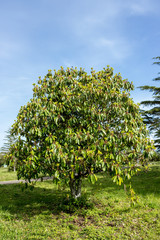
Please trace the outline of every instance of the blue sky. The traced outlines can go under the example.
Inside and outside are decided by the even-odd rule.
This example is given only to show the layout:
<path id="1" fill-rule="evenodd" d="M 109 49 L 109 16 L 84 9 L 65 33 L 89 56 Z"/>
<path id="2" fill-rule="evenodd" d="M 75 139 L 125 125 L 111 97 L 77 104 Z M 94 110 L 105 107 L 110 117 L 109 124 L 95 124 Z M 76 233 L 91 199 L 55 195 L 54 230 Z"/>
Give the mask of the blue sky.
<path id="1" fill-rule="evenodd" d="M 21 106 L 26 104 L 32 96 L 32 84 L 37 81 L 39 76 L 43 76 L 47 73 L 48 69 L 57 69 L 61 66 L 67 67 L 73 66 L 82 67 L 89 72 L 92 66 L 95 70 L 100 70 L 108 65 L 114 68 L 115 73 L 121 72 L 123 78 L 127 78 L 134 83 L 135 89 L 132 93 L 131 96 L 136 103 L 151 97 L 151 93 L 143 92 L 135 87 L 142 85 L 150 85 L 155 84 L 152 80 L 160 71 L 158 66 L 152 65 L 153 61 L 152 58 L 160 55 L 160 0 L 54 0 L 6 0 L 0 2 L 0 103 L 0 147 L 3 146 L 5 133 L 15 120 Z"/>

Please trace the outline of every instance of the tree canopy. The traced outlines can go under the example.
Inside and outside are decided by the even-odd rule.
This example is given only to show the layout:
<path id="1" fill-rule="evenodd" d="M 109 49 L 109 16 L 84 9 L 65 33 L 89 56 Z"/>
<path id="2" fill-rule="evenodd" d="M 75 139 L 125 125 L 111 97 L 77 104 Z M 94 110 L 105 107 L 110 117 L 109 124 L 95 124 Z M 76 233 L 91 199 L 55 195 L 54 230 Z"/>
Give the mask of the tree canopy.
<path id="1" fill-rule="evenodd" d="M 156 146 L 158 151 L 160 151 L 160 87 L 152 86 L 145 85 L 145 86 L 138 87 L 142 90 L 147 90 L 153 93 L 153 98 L 152 100 L 142 101 L 141 104 L 146 107 L 150 107 L 150 109 L 146 110 L 142 110 L 142 115 L 144 119 L 144 123 L 147 124 L 148 127 L 150 131 L 154 134 L 155 138 L 155 146 Z M 155 57 L 156 61 L 152 64 L 155 64 L 160 65 L 160 57 Z M 158 76 L 159 77 L 152 79 L 155 81 L 160 81 L 160 77 Z"/>
<path id="2" fill-rule="evenodd" d="M 69 184 L 72 196 L 77 199 L 81 194 L 81 182 L 83 178 L 87 177 L 93 184 L 96 180 L 96 173 L 103 171 L 109 172 L 114 182 L 121 184 L 124 180 L 129 179 L 137 170 L 137 164 L 142 165 L 146 165 L 153 148 L 153 144 L 148 137 L 148 132 L 139 112 L 139 106 L 134 103 L 130 96 L 130 91 L 134 88 L 132 83 L 125 79 L 123 80 L 120 74 L 113 74 L 113 68 L 108 67 L 96 73 L 92 68 L 89 75 L 84 69 L 70 68 L 65 69 L 62 67 L 57 71 L 52 72 L 50 69 L 47 74 L 42 80 L 39 76 L 38 84 L 34 84 L 33 93 L 33 98 L 24 106 L 22 106 L 15 122 L 12 127 L 12 134 L 20 136 L 7 157 L 13 161 L 15 156 L 17 160 L 17 174 L 19 179 L 23 178 L 30 181 L 31 178 L 37 178 L 40 173 L 47 174 L 54 177 L 57 182 L 64 181 L 64 183 Z"/>

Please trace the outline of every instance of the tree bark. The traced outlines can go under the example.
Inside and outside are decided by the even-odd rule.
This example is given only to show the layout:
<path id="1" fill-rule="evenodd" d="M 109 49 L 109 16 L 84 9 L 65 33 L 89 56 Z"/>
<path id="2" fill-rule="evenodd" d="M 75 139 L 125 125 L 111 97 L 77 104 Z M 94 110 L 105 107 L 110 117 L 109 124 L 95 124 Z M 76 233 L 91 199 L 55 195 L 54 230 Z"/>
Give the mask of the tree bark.
<path id="1" fill-rule="evenodd" d="M 69 184 L 71 192 L 71 196 L 75 199 L 79 198 L 80 196 L 81 198 L 81 182 L 82 182 L 80 178 L 76 179 L 70 179 L 70 183 Z"/>

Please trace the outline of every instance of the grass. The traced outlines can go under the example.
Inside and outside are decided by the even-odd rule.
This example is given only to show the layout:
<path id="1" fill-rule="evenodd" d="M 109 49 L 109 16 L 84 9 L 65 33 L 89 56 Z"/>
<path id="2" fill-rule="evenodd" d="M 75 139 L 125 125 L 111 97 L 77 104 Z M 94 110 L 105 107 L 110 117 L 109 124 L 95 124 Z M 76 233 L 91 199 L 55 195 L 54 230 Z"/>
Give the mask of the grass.
<path id="1" fill-rule="evenodd" d="M 54 239 L 58 240 L 65 239 L 69 240 L 74 239 L 78 240 L 83 239 L 103 240 L 110 239 L 146 239 L 155 240 L 160 239 L 160 165 L 152 165 L 150 172 L 142 172 L 132 180 L 132 184 L 139 197 L 139 201 L 135 206 L 131 207 L 123 187 L 115 186 L 109 176 L 103 175 L 98 175 L 98 182 L 94 185 L 90 184 L 85 180 L 83 184 L 83 196 L 79 207 L 74 207 L 67 199 L 68 188 L 64 191 L 59 191 L 52 181 L 38 182 L 33 192 L 28 189 L 22 192 L 20 185 L 0 185 L 0 240 L 22 240 L 26 240 L 30 239 L 35 240 L 50 239 Z M 0 177 L 0 181 L 4 173 L 1 168 Z M 89 198 L 87 202 L 85 191 Z"/>
<path id="2" fill-rule="evenodd" d="M 16 172 L 11 171 L 9 172 L 8 173 L 8 169 L 3 167 L 0 167 L 0 181 L 4 181 L 15 180 L 17 179 Z"/>

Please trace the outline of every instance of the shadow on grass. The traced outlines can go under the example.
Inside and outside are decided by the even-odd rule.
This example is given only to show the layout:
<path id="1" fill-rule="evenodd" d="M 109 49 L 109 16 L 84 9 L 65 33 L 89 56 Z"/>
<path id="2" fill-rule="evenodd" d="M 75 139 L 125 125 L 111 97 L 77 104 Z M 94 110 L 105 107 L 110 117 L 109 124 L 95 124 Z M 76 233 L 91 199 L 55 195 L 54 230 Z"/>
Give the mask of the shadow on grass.
<path id="1" fill-rule="evenodd" d="M 44 183 L 43 182 L 44 186 L 39 187 L 38 185 L 42 183 L 37 184 L 33 190 L 31 191 L 29 188 L 22 191 L 22 187 L 18 184 L 8 185 L 0 185 L 0 210 L 11 213 L 19 218 L 24 218 L 28 219 L 32 216 L 42 214 L 46 215 L 51 214 L 58 215 L 62 212 L 67 213 L 74 213 L 77 209 L 88 208 L 92 208 L 93 204 L 89 202 L 87 198 L 87 194 L 82 194 L 82 197 L 76 202 L 71 199 L 69 195 L 69 191 L 66 190 L 64 191 L 56 189 L 55 185 L 50 181 Z M 51 188 L 53 185 L 53 189 Z"/>
<path id="2" fill-rule="evenodd" d="M 8 212 L 16 217 L 21 218 L 28 220 L 33 216 L 41 214 L 44 215 L 54 214 L 55 215 L 59 215 L 62 211 L 68 213 L 72 213 L 78 208 L 91 208 L 94 206 L 86 200 L 86 196 L 83 196 L 81 201 L 78 206 L 73 206 L 72 202 L 69 201 L 69 198 L 67 201 L 67 190 L 63 191 L 57 190 L 52 182 L 48 181 L 49 182 L 41 183 L 44 185 L 37 184 L 33 191 L 27 189 L 23 192 L 20 185 L 0 185 L 0 209 L 5 212 Z M 159 187 L 160 181 L 160 168 L 153 167 L 151 171 L 147 172 L 141 172 L 138 176 L 134 176 L 132 181 L 132 185 L 137 194 L 146 196 L 148 194 L 154 194 L 160 197 L 160 191 Z M 123 186 L 118 186 L 114 184 L 109 176 L 104 174 L 99 176 L 98 182 L 94 185 L 87 183 L 85 179 L 84 184 L 83 184 L 87 190 L 88 195 L 91 195 L 98 190 L 98 192 L 108 192 L 108 194 L 115 194 L 118 190 L 122 190 Z"/>

